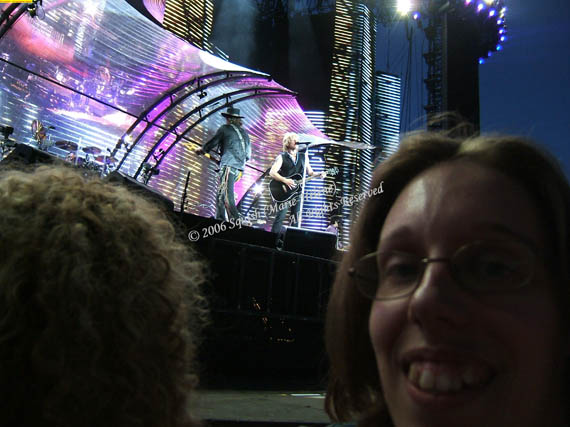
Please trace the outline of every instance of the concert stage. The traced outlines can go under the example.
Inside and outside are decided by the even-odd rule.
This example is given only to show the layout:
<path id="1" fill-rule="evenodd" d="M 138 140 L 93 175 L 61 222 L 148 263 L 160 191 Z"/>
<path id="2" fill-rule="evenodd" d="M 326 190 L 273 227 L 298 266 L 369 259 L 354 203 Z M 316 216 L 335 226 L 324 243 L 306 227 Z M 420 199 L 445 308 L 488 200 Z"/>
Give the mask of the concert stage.
<path id="1" fill-rule="evenodd" d="M 288 228 L 281 235 L 244 226 L 202 237 L 204 229 L 219 230 L 223 223 L 214 219 L 185 214 L 181 218 L 185 234 L 192 238 L 196 232 L 200 234 L 194 244 L 211 266 L 212 276 L 207 292 L 211 306 L 213 323 L 205 335 L 206 340 L 203 350 L 203 369 L 202 382 L 208 386 L 238 388 L 246 383 L 248 388 L 269 389 L 317 389 L 321 386 L 326 367 L 322 337 L 324 313 L 336 266 L 335 235 Z"/>

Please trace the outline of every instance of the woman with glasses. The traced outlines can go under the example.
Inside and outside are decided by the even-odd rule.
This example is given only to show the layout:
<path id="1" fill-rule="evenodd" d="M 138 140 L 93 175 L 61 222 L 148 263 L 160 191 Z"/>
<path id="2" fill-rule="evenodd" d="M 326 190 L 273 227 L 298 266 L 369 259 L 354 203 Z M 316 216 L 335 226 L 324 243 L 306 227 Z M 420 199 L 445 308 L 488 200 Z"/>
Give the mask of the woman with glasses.
<path id="1" fill-rule="evenodd" d="M 326 325 L 326 342 L 331 365 L 326 402 L 326 410 L 334 421 L 357 421 L 359 426 L 463 426 L 568 426 L 570 340 L 569 335 L 570 297 L 569 255 L 570 235 L 570 188 L 556 163 L 530 143 L 514 137 L 453 138 L 439 134 L 423 133 L 409 136 L 398 152 L 376 170 L 371 186 L 384 182 L 384 192 L 369 199 L 351 234 L 351 249 L 343 260 L 329 302 Z"/>

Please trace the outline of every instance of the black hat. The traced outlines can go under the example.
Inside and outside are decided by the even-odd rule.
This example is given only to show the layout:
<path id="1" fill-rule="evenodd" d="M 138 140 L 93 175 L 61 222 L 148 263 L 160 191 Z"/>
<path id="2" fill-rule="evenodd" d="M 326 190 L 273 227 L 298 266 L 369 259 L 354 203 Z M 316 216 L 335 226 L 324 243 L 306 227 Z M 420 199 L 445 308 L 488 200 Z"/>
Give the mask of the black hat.
<path id="1" fill-rule="evenodd" d="M 244 117 L 240 115 L 240 110 L 236 108 L 232 107 L 228 107 L 227 111 L 226 113 L 222 112 L 222 116 L 229 118 L 231 117 L 236 118 L 244 118 Z"/>

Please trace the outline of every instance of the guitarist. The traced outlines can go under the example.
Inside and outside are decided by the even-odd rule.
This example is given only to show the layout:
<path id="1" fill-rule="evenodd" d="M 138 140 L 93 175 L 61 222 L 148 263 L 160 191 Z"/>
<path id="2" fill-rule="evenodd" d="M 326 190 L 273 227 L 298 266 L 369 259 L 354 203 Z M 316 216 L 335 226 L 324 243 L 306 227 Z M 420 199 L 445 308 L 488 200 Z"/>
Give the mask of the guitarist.
<path id="1" fill-rule="evenodd" d="M 283 138 L 283 152 L 276 158 L 270 171 L 270 176 L 274 179 L 283 183 L 292 190 L 295 186 L 295 182 L 288 177 L 298 173 L 302 175 L 305 162 L 305 156 L 298 153 L 298 142 L 299 138 L 297 134 L 292 132 L 287 132 Z M 291 226 L 298 226 L 297 222 L 300 206 L 299 193 L 293 199 L 286 203 L 277 212 L 271 231 L 276 233 L 280 232 L 285 217 L 289 206 L 291 206 Z M 309 164 L 307 164 L 307 176 L 313 176 L 315 173 Z M 325 177 L 327 173 L 323 172 L 317 175 Z"/>

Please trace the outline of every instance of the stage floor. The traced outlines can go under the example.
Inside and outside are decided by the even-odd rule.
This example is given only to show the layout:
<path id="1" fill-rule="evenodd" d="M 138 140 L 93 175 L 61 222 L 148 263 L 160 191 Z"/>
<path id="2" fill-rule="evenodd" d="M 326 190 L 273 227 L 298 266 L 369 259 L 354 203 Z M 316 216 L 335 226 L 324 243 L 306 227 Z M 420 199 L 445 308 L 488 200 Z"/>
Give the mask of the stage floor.
<path id="1" fill-rule="evenodd" d="M 318 426 L 324 426 L 330 423 L 328 417 L 324 411 L 324 392 L 303 390 L 291 391 L 267 391 L 219 390 L 198 390 L 194 396 L 192 407 L 193 413 L 200 419 L 217 426 L 222 425 L 267 425 Z"/>

